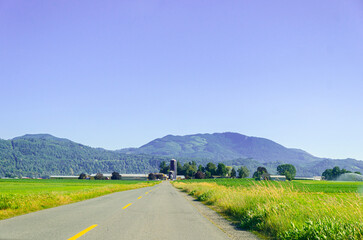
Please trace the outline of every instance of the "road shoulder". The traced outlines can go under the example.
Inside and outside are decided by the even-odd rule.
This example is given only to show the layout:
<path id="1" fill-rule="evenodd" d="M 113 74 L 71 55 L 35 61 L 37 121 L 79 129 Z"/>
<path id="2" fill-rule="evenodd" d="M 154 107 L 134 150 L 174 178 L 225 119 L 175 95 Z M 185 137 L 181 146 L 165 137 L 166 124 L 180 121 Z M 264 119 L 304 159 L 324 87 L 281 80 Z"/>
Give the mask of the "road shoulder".
<path id="1" fill-rule="evenodd" d="M 228 235 L 231 239 L 236 240 L 261 240 L 257 236 L 250 232 L 246 231 L 240 229 L 231 222 L 226 219 L 217 212 L 213 210 L 201 202 L 197 200 L 193 197 L 189 195 L 181 190 L 176 188 L 178 192 L 184 196 L 184 198 L 188 200 L 201 214 L 217 227 Z"/>

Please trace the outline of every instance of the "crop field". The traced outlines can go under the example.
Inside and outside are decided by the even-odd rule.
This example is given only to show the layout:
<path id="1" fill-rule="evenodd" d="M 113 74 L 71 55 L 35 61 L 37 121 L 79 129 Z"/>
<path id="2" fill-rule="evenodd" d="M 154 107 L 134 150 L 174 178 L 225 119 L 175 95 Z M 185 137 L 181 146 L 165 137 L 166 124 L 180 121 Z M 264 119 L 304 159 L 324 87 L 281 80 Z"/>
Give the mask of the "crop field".
<path id="1" fill-rule="evenodd" d="M 27 213 L 56 206 L 67 204 L 92 198 L 115 192 L 128 190 L 145 187 L 152 186 L 160 182 L 153 181 L 151 182 L 143 181 L 131 181 L 123 180 L 119 181 L 107 180 L 79 180 L 75 179 L 69 180 L 46 180 L 24 179 L 20 180 L 0 179 L 0 220 Z"/>
<path id="2" fill-rule="evenodd" d="M 269 182 L 263 181 L 256 181 L 252 179 L 235 179 L 223 178 L 221 179 L 216 179 L 190 180 L 193 182 L 210 182 L 229 187 L 253 187 L 257 185 L 266 186 L 279 186 L 286 187 L 298 190 L 304 192 L 313 192 L 336 193 L 355 193 L 363 191 L 363 182 L 343 182 L 323 181 L 301 180 L 288 181 L 284 182 L 270 181 Z"/>
<path id="3" fill-rule="evenodd" d="M 241 228 L 254 231 L 270 239 L 363 239 L 363 198 L 362 194 L 363 182 L 337 182 L 315 181 L 294 181 L 290 182 L 256 181 L 249 179 L 209 179 L 207 180 L 189 180 L 177 181 L 173 183 L 175 187 L 179 188 L 207 204 L 236 222 Z"/>

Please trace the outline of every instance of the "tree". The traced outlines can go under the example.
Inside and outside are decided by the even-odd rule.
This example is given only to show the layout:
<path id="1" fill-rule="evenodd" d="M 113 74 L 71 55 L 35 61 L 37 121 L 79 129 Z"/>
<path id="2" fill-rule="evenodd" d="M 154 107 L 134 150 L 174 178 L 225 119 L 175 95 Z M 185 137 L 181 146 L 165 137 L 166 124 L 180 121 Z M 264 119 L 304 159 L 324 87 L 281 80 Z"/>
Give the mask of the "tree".
<path id="1" fill-rule="evenodd" d="M 78 178 L 79 179 L 86 179 L 86 174 L 85 173 L 81 173 Z"/>
<path id="2" fill-rule="evenodd" d="M 332 175 L 333 179 L 335 179 L 339 177 L 341 173 L 340 168 L 337 166 L 335 166 L 332 170 Z"/>
<path id="3" fill-rule="evenodd" d="M 244 166 L 242 166 L 237 170 L 238 172 L 238 178 L 245 178 L 249 176 L 250 172 L 248 168 Z"/>
<path id="4" fill-rule="evenodd" d="M 197 172 L 194 177 L 196 178 L 194 179 L 204 179 L 205 178 L 205 174 L 201 171 L 197 171 Z"/>
<path id="5" fill-rule="evenodd" d="M 205 168 L 201 165 L 198 166 L 198 171 L 205 172 Z"/>
<path id="6" fill-rule="evenodd" d="M 111 178 L 111 180 L 121 180 L 121 175 L 117 172 L 113 172 Z"/>
<path id="7" fill-rule="evenodd" d="M 215 164 L 211 162 L 209 162 L 206 166 L 205 170 L 211 173 L 211 175 L 215 175 L 216 173 L 217 168 Z"/>
<path id="8" fill-rule="evenodd" d="M 353 173 L 357 174 L 362 175 L 361 172 L 357 171 Z"/>
<path id="9" fill-rule="evenodd" d="M 327 169 L 322 173 L 322 177 L 326 180 L 334 180 L 338 178 L 341 174 L 350 173 L 352 172 L 345 169 L 341 169 L 337 166 L 336 166 L 332 169 Z"/>
<path id="10" fill-rule="evenodd" d="M 95 177 L 94 176 L 95 180 L 104 180 L 104 177 L 102 173 L 97 173 Z"/>
<path id="11" fill-rule="evenodd" d="M 230 178 L 235 178 L 236 176 L 236 172 L 235 168 L 232 168 L 230 176 L 232 177 Z"/>
<path id="12" fill-rule="evenodd" d="M 216 170 L 217 175 L 219 175 L 225 177 L 227 173 L 227 169 L 225 165 L 222 163 L 218 163 L 217 172 Z"/>
<path id="13" fill-rule="evenodd" d="M 7 178 L 14 178 L 15 176 L 9 173 L 6 173 L 5 176 Z"/>
<path id="14" fill-rule="evenodd" d="M 161 173 L 168 174 L 170 169 L 170 167 L 165 163 L 167 162 L 164 161 L 160 162 L 160 170 L 159 172 Z"/>
<path id="15" fill-rule="evenodd" d="M 264 167 L 258 167 L 256 172 L 254 172 L 253 177 L 254 178 L 256 179 L 254 180 L 260 180 L 262 175 L 262 174 L 267 173 L 268 173 L 267 169 Z"/>
<path id="16" fill-rule="evenodd" d="M 148 180 L 155 180 L 156 178 L 154 174 L 153 173 L 149 173 L 148 178 Z"/>
<path id="17" fill-rule="evenodd" d="M 332 169 L 327 169 L 322 173 L 322 177 L 326 180 L 332 180 L 333 178 L 333 176 Z"/>
<path id="18" fill-rule="evenodd" d="M 231 177 L 231 173 L 232 167 L 230 166 L 226 166 L 227 174 L 227 176 Z"/>
<path id="19" fill-rule="evenodd" d="M 351 173 L 351 171 L 349 171 L 343 168 L 342 170 L 341 168 L 340 175 L 343 174 L 347 173 Z"/>
<path id="20" fill-rule="evenodd" d="M 282 164 L 277 167 L 277 172 L 281 175 L 285 175 L 286 179 L 290 181 L 295 177 L 296 173 L 296 168 L 291 164 Z"/>
<path id="21" fill-rule="evenodd" d="M 180 162 L 181 161 L 177 161 L 177 174 L 180 175 L 184 175 L 184 172 L 183 167 Z"/>
<path id="22" fill-rule="evenodd" d="M 188 175 L 189 178 L 191 178 L 196 174 L 197 170 L 197 169 L 196 165 L 191 165 L 190 163 L 187 167 L 187 169 L 185 171 L 185 175 L 186 179 Z"/>
<path id="23" fill-rule="evenodd" d="M 212 174 L 208 171 L 206 171 L 205 174 L 205 178 L 211 178 L 212 176 Z"/>

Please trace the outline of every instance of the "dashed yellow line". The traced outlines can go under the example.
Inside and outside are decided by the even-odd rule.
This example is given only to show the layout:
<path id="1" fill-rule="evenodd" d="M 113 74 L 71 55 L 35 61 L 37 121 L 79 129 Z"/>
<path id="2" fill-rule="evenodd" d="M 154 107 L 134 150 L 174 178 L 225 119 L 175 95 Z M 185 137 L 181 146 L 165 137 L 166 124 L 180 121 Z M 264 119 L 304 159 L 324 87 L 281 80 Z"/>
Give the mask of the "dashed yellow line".
<path id="1" fill-rule="evenodd" d="M 95 225 L 93 225 L 84 230 L 72 237 L 67 240 L 73 240 L 77 239 L 89 231 L 98 226 L 96 223 Z"/>
<path id="2" fill-rule="evenodd" d="M 141 199 L 143 197 L 141 196 L 136 199 Z"/>
<path id="3" fill-rule="evenodd" d="M 150 193 L 148 192 L 144 193 L 146 194 Z"/>
<path id="4" fill-rule="evenodd" d="M 133 204 L 131 203 L 127 204 L 127 205 L 122 208 L 125 209 L 131 205 Z"/>

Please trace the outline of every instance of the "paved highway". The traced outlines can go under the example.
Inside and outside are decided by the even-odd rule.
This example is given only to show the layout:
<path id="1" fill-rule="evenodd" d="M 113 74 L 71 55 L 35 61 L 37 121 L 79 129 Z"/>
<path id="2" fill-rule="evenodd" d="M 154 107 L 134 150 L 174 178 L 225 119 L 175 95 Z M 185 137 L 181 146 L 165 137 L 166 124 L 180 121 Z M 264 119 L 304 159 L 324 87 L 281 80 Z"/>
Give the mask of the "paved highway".
<path id="1" fill-rule="evenodd" d="M 44 239 L 61 240 L 78 240 L 123 239 L 137 240 L 146 239 L 172 239 L 179 240 L 197 239 L 220 240 L 231 239 L 228 235 L 205 217 L 184 196 L 166 181 L 158 185 L 151 187 L 115 193 L 108 195 L 72 204 L 44 210 L 0 221 L 0 240 L 8 240 L 33 239 L 40 240 Z"/>

